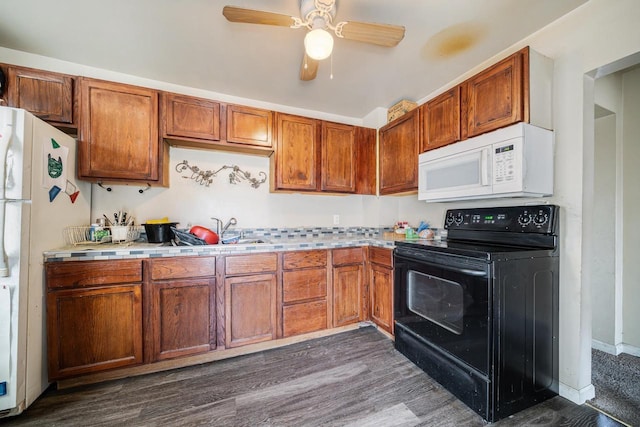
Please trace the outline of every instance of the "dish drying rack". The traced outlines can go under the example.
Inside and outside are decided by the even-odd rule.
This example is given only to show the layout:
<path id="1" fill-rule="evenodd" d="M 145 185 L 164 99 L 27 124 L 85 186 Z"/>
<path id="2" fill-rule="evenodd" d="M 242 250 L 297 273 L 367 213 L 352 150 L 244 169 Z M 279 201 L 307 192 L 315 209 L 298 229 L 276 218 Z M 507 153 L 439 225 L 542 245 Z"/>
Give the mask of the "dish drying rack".
<path id="1" fill-rule="evenodd" d="M 112 243 L 112 238 L 110 234 L 104 237 L 100 241 L 91 240 L 93 232 L 91 226 L 68 226 L 63 231 L 65 243 L 68 245 L 92 245 L 106 243 Z M 138 226 L 128 226 L 126 237 L 124 240 L 113 243 L 129 243 L 139 239 L 141 231 Z M 105 230 L 111 228 L 105 226 Z"/>

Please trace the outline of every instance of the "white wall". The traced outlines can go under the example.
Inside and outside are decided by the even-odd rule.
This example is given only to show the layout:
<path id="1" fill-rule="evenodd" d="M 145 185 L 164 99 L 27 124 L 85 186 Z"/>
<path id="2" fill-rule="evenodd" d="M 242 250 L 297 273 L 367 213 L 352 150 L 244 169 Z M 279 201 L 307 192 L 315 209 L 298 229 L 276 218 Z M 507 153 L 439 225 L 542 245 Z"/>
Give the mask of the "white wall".
<path id="1" fill-rule="evenodd" d="M 624 188 L 623 193 L 624 236 L 623 251 L 623 323 L 622 340 L 625 345 L 633 347 L 635 355 L 640 355 L 640 261 L 640 228 L 638 220 L 640 208 L 640 68 L 623 75 L 623 89 L 624 93 L 623 104 L 623 171 Z"/>
<path id="2" fill-rule="evenodd" d="M 613 223 L 615 210 L 616 166 L 616 113 L 595 119 L 595 156 L 594 196 L 593 213 L 595 225 L 592 229 L 593 249 L 589 257 L 584 259 L 585 271 L 591 282 L 593 305 L 592 327 L 593 339 L 614 348 L 616 344 L 615 335 L 616 328 L 615 319 L 615 302 L 616 298 L 615 277 L 615 230 Z"/>
<path id="3" fill-rule="evenodd" d="M 235 184 L 229 182 L 229 171 L 220 171 L 208 188 L 189 178 L 192 174 L 189 170 L 180 173 L 176 172 L 176 165 L 184 160 L 203 171 L 216 171 L 226 165 L 236 165 L 256 178 L 261 171 L 269 175 L 269 158 L 249 155 L 170 147 L 170 188 L 152 188 L 141 194 L 137 191 L 142 187 L 114 185 L 109 193 L 96 185 L 92 186 L 93 197 L 92 218 L 101 217 L 103 213 L 109 215 L 122 208 L 133 214 L 140 223 L 150 219 L 168 216 L 170 220 L 180 222 L 180 227 L 187 227 L 189 223 L 195 225 L 214 226 L 211 216 L 225 220 L 236 216 L 240 228 L 272 227 L 333 226 L 333 215 L 340 215 L 340 226 L 379 226 L 377 218 L 363 218 L 363 196 L 342 196 L 291 194 L 279 194 L 269 193 L 269 180 L 256 189 L 245 181 Z"/>

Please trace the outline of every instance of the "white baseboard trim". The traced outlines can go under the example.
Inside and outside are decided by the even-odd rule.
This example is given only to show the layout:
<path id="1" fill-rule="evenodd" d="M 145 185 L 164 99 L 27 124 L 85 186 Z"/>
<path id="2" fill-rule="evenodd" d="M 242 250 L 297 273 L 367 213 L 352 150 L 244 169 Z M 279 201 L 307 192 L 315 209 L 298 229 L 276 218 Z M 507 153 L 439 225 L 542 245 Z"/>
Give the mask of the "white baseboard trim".
<path id="1" fill-rule="evenodd" d="M 619 350 L 618 346 L 596 340 L 592 340 L 592 348 L 612 355 L 617 355 L 619 354 Z"/>
<path id="2" fill-rule="evenodd" d="M 640 348 L 638 347 L 627 344 L 622 344 L 620 345 L 621 349 L 621 353 L 624 353 L 639 357 L 640 357 Z"/>
<path id="3" fill-rule="evenodd" d="M 622 353 L 624 353 L 639 357 L 640 357 L 640 348 L 629 344 L 620 343 L 615 345 L 607 343 L 602 342 L 597 340 L 592 340 L 592 348 L 616 356 Z"/>
<path id="4" fill-rule="evenodd" d="M 595 398 L 595 389 L 592 384 L 579 390 L 571 387 L 563 383 L 559 383 L 559 392 L 560 396 L 565 398 L 579 405 L 583 404 L 588 400 Z"/>

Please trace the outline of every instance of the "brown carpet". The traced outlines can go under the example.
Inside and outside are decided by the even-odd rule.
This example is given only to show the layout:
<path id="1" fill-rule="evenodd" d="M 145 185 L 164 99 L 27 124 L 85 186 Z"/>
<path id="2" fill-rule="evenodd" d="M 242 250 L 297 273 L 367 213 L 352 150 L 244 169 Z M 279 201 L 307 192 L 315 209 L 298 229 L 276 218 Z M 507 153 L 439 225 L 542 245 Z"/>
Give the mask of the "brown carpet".
<path id="1" fill-rule="evenodd" d="M 595 388 L 596 397 L 587 402 L 592 406 L 632 426 L 640 427 L 640 358 L 626 354 L 615 356 L 598 350 L 592 349 L 592 382 Z"/>

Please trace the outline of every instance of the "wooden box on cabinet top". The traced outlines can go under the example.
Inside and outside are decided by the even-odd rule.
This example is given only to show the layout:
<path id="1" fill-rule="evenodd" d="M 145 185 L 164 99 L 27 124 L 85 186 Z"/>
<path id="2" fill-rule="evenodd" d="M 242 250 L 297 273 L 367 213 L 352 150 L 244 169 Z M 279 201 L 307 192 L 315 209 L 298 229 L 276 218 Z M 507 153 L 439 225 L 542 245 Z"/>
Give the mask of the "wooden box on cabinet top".
<path id="1" fill-rule="evenodd" d="M 8 106 L 25 109 L 40 118 L 62 128 L 74 128 L 76 124 L 74 110 L 74 78 L 69 75 L 21 67 L 7 66 Z"/>
<path id="2" fill-rule="evenodd" d="M 167 185 L 168 175 L 168 152 L 159 137 L 158 92 L 151 89 L 85 78 L 80 78 L 78 82 L 80 94 L 80 112 L 78 155 L 78 178 L 96 181 L 147 183 L 153 185 Z"/>

